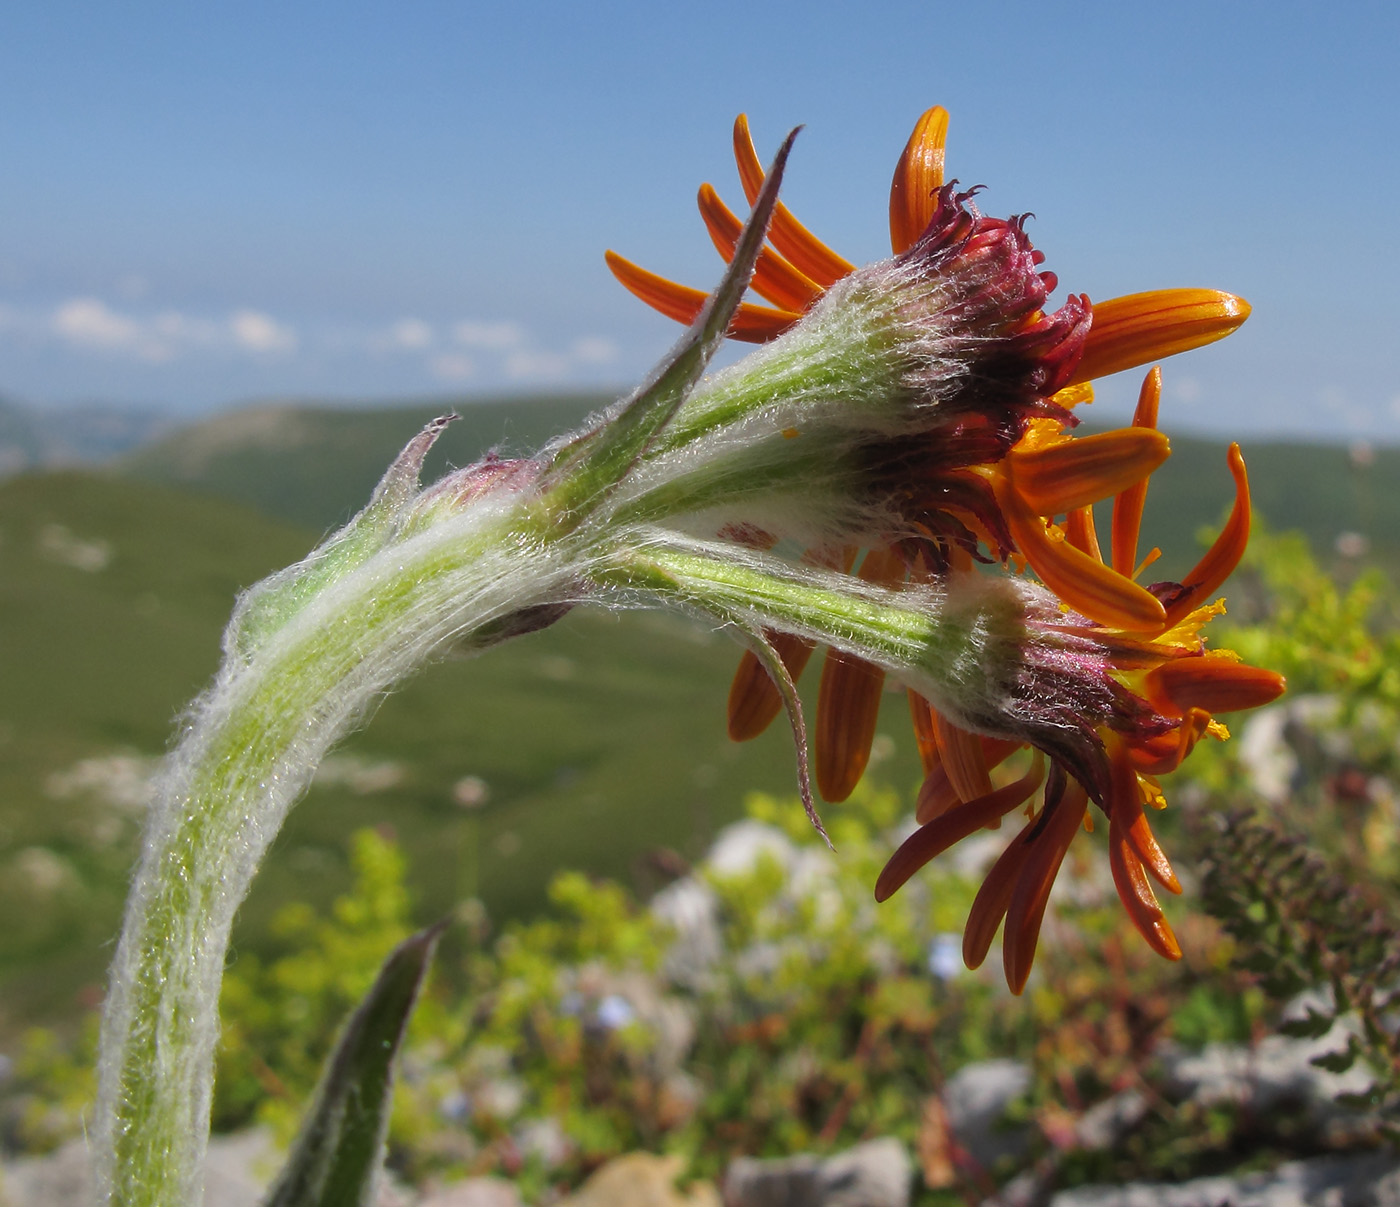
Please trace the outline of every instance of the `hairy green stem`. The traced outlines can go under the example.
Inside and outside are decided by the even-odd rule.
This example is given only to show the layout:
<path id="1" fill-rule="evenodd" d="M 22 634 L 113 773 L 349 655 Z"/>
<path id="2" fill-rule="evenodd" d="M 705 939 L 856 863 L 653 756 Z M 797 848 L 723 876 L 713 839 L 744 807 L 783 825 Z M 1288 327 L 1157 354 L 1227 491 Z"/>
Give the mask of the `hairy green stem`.
<path id="1" fill-rule="evenodd" d="M 146 848 L 129 900 L 104 1019 L 98 1119 L 99 1180 L 108 1202 L 126 1207 L 179 1207 L 198 1202 L 200 1171 L 207 1135 L 219 987 L 231 923 L 260 859 L 324 754 L 393 683 L 452 642 L 474 641 L 520 610 L 565 599 L 570 591 L 569 557 L 519 537 L 529 518 L 508 513 L 483 526 L 464 517 L 384 550 L 300 609 L 245 659 L 230 657 L 218 681 L 194 707 L 183 739 L 167 761 L 148 828 Z"/>

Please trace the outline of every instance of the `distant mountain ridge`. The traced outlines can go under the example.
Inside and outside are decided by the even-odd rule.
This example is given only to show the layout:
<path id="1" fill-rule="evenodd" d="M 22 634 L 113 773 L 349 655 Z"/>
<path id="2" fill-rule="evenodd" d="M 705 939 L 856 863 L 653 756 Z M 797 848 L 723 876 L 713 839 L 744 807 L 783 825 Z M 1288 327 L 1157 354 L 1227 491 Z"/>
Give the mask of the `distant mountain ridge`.
<path id="1" fill-rule="evenodd" d="M 370 409 L 273 403 L 226 412 L 169 434 L 120 460 L 119 472 L 148 481 L 180 486 L 243 502 L 271 516 L 325 531 L 361 507 L 392 457 L 426 421 L 452 407 L 446 400 Z M 1255 512 L 1276 530 L 1303 530 L 1322 559 L 1355 559 L 1358 551 L 1400 568 L 1400 449 L 1308 444 L 1274 440 L 1245 441 Z M 1142 549 L 1161 546 L 1163 559 L 1144 579 L 1180 577 L 1199 556 L 1199 530 L 1219 525 L 1234 496 L 1224 442 L 1193 436 L 1174 436 L 1172 457 L 1153 477 L 1143 524 Z M 578 427 L 589 414 L 612 402 L 612 395 L 580 394 L 461 402 L 455 407 L 461 418 L 448 429 L 423 472 L 429 481 L 450 466 L 469 464 L 493 446 L 510 455 L 529 454 L 553 437 Z M 1098 518 L 1103 539 L 1107 539 L 1108 508 Z"/>
<path id="2" fill-rule="evenodd" d="M 195 490 L 250 505 L 264 514 L 322 531 L 338 525 L 362 505 L 394 454 L 432 417 L 453 410 L 461 417 L 447 430 L 424 470 L 425 481 L 497 448 L 507 455 L 528 455 L 554 436 L 570 431 L 615 398 L 611 393 L 576 393 L 523 397 L 408 400 L 367 407 L 279 399 L 233 408 L 180 426 L 167 414 L 98 406 L 48 412 L 0 398 L 0 478 L 31 469 L 101 463 L 134 479 Z M 1302 530 L 1323 559 L 1355 560 L 1359 553 L 1400 569 L 1400 450 L 1259 439 L 1244 441 L 1256 513 L 1275 529 Z M 1154 475 L 1143 528 L 1143 547 L 1162 546 L 1158 577 L 1183 575 L 1197 555 L 1199 530 L 1219 523 L 1233 496 L 1223 442 L 1188 435 L 1173 437 L 1173 457 Z"/>
<path id="3" fill-rule="evenodd" d="M 0 479 L 33 469 L 50 469 L 106 462 L 163 435 L 177 425 L 170 416 L 156 410 L 97 404 L 50 410 L 31 407 L 0 396 Z"/>
<path id="4" fill-rule="evenodd" d="M 431 418 L 454 411 L 459 417 L 441 437 L 423 473 L 429 481 L 449 467 L 470 464 L 495 447 L 507 455 L 528 455 L 555 436 L 569 431 L 615 399 L 613 394 L 576 394 L 484 400 L 429 400 L 379 408 L 341 407 L 276 402 L 231 410 L 174 431 L 117 461 L 114 466 L 120 473 L 147 481 L 188 488 L 246 503 L 273 517 L 323 530 L 341 522 L 362 505 L 396 452 Z"/>

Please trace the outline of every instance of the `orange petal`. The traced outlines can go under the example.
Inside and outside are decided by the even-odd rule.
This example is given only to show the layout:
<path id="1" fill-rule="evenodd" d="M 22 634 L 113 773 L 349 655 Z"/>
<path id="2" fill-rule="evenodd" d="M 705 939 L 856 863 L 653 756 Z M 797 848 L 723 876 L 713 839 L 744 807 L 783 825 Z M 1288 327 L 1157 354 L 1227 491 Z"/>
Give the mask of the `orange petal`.
<path id="1" fill-rule="evenodd" d="M 822 294 L 821 288 L 768 247 L 760 251 L 751 282 L 752 288 L 780 308 L 789 311 L 801 312 Z M 743 226 L 742 221 L 731 212 L 709 183 L 700 187 L 697 200 L 702 217 L 714 244 L 726 262 L 732 260 Z"/>
<path id="2" fill-rule="evenodd" d="M 1103 560 L 1096 533 L 1092 506 L 1083 506 L 1068 513 L 1066 525 L 1066 538 L 1070 545 L 1102 564 Z"/>
<path id="3" fill-rule="evenodd" d="M 936 208 L 936 194 L 943 185 L 948 114 L 940 105 L 926 111 L 917 122 L 896 167 L 890 191 L 889 220 L 892 249 L 897 256 L 913 245 L 927 228 Z"/>
<path id="4" fill-rule="evenodd" d="M 670 318 L 687 325 L 695 321 L 709 296 L 705 292 L 676 283 L 645 270 L 610 250 L 604 255 L 608 266 L 621 284 L 648 305 Z M 743 303 L 730 324 L 728 335 L 742 342 L 763 343 L 775 338 L 794 324 L 801 315 L 797 313 Z"/>
<path id="5" fill-rule="evenodd" d="M 1203 709 L 1189 709 L 1175 732 L 1169 732 L 1142 742 L 1134 742 L 1129 745 L 1129 756 L 1135 769 L 1143 774 L 1152 775 L 1166 774 L 1176 769 L 1190 753 L 1196 743 L 1207 731 L 1211 722 L 1211 715 Z"/>
<path id="6" fill-rule="evenodd" d="M 733 741 L 745 741 L 756 737 L 764 731 L 782 709 L 781 696 L 764 666 L 752 652 L 745 651 L 733 680 L 728 699 L 728 734 Z M 778 632 L 768 634 L 769 640 L 794 681 L 800 677 L 814 649 L 813 643 L 790 634 Z"/>
<path id="7" fill-rule="evenodd" d="M 915 804 L 915 819 L 918 824 L 923 825 L 962 803 L 962 799 L 949 780 L 946 767 L 939 762 L 926 776 L 920 785 Z"/>
<path id="8" fill-rule="evenodd" d="M 847 800 L 866 768 L 875 731 L 885 678 L 884 670 L 856 656 L 838 650 L 829 650 L 822 671 L 816 726 L 816 777 L 819 790 L 826 801 L 837 802 Z"/>
<path id="9" fill-rule="evenodd" d="M 1113 570 L 1128 577 L 1135 577 L 1139 534 L 1149 481 L 1145 478 L 1119 493 L 1114 502 L 1111 536 L 1111 553 Z M 1161 390 L 1161 370 L 1155 366 L 1145 377 L 1133 419 L 1134 428 L 1156 429 Z"/>
<path id="10" fill-rule="evenodd" d="M 1127 837 L 1139 859 L 1165 888 L 1174 893 L 1181 893 L 1181 886 L 1165 853 L 1157 842 L 1143 809 L 1142 794 L 1137 774 L 1121 744 L 1115 744 L 1112 760 L 1109 810 L 1111 819 Z"/>
<path id="11" fill-rule="evenodd" d="M 1275 672 L 1237 662 L 1231 657 L 1208 653 L 1202 656 L 1179 659 L 1155 668 L 1144 677 L 1145 696 L 1158 711 L 1170 716 L 1181 716 L 1190 709 L 1197 708 L 1215 714 L 1259 707 L 1278 698 L 1285 689 L 1285 678 Z"/>
<path id="12" fill-rule="evenodd" d="M 831 649 L 824 664 L 819 695 L 816 730 L 816 781 L 823 797 L 836 803 L 848 797 L 868 765 L 886 672 L 856 656 Z M 891 551 L 878 549 L 867 552 L 857 576 L 865 582 L 889 584 L 903 580 L 905 569 L 902 557 Z"/>
<path id="13" fill-rule="evenodd" d="M 933 716 L 934 731 L 938 742 L 943 769 L 950 784 L 962 801 L 971 801 L 993 792 L 981 739 L 953 724 L 936 711 Z"/>
<path id="14" fill-rule="evenodd" d="M 1029 838 L 1039 822 L 1039 817 L 1031 820 L 1001 854 L 982 883 L 971 907 L 963 938 L 963 958 L 967 968 L 976 969 L 985 961 L 992 942 L 1007 912 L 1014 890 L 1034 846 Z"/>
<path id="15" fill-rule="evenodd" d="M 853 272 L 856 267 L 838 255 L 808 231 L 780 201 L 774 211 L 768 235 L 771 244 L 802 273 L 824 289 Z M 756 200 L 765 178 L 765 171 L 753 145 L 745 115 L 741 114 L 736 119 L 733 132 L 733 144 L 736 163 L 743 188 L 750 205 Z"/>
<path id="16" fill-rule="evenodd" d="M 1110 866 L 1116 888 L 1129 917 L 1151 947 L 1164 958 L 1176 960 L 1181 958 L 1181 949 L 1147 879 L 1141 862 L 1128 836 L 1115 818 L 1110 818 L 1109 837 Z"/>
<path id="17" fill-rule="evenodd" d="M 996 495 L 1017 548 L 1049 589 L 1072 607 L 1101 624 L 1131 632 L 1159 632 L 1165 627 L 1166 613 L 1159 601 L 1142 587 L 1062 541 L 1051 540 L 1040 517 L 1029 508 L 1013 486 L 1002 481 Z"/>
<path id="18" fill-rule="evenodd" d="M 929 776 L 934 769 L 939 764 L 940 758 L 932 716 L 933 710 L 927 699 L 910 689 L 907 693 L 915 736 L 925 777 Z"/>
<path id="19" fill-rule="evenodd" d="M 1065 855 L 1083 820 L 1088 795 L 1073 780 L 1054 806 L 1047 804 L 1049 813 L 1044 826 L 1031 840 L 1032 850 L 1018 879 L 1007 909 L 1005 930 L 1003 936 L 1003 962 L 1008 985 L 1013 993 L 1019 995 L 1023 990 L 1031 969 L 1048 898 Z"/>
<path id="20" fill-rule="evenodd" d="M 1035 513 L 1048 518 L 1093 504 L 1146 479 L 1170 454 L 1169 441 L 1159 432 L 1143 427 L 1131 427 L 1029 449 L 1013 448 L 1007 458 L 1014 477 L 1016 489 Z"/>
<path id="21" fill-rule="evenodd" d="M 1251 308 L 1243 299 L 1219 291 L 1204 289 L 1173 289 L 1129 295 L 1094 304 L 1092 324 L 1086 340 L 1083 356 L 1070 381 L 1077 382 L 1098 378 L 1217 341 L 1232 333 L 1247 319 Z"/>
<path id="22" fill-rule="evenodd" d="M 1023 804 L 1037 788 L 1043 775 L 1043 765 L 1038 758 L 1025 776 L 976 800 L 962 803 L 923 826 L 907 839 L 889 860 L 877 880 L 874 897 L 881 902 L 887 899 L 933 858 L 978 830 L 999 821 L 1001 817 Z"/>
<path id="23" fill-rule="evenodd" d="M 1230 517 L 1216 541 L 1183 581 L 1186 591 L 1175 601 L 1167 612 L 1167 625 L 1175 625 L 1224 582 L 1237 566 L 1246 549 L 1251 523 L 1251 505 L 1246 467 L 1238 444 L 1232 443 L 1228 452 L 1228 462 L 1236 485 L 1236 496 Z"/>

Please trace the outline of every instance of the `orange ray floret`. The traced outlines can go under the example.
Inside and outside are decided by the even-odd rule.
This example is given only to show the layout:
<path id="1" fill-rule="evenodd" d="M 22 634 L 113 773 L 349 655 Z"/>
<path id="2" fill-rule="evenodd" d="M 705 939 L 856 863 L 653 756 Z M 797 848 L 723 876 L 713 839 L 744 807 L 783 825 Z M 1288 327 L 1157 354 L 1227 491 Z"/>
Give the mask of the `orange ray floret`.
<path id="1" fill-rule="evenodd" d="M 1148 881 L 1141 861 L 1116 818 L 1111 818 L 1109 829 L 1109 845 L 1110 867 L 1118 894 L 1134 926 L 1153 949 L 1164 958 L 1176 960 L 1181 958 L 1181 949 Z"/>
<path id="2" fill-rule="evenodd" d="M 1088 798 L 1083 788 L 1072 779 L 1057 800 L 1048 801 L 1029 838 L 1032 848 L 1015 886 L 1007 909 L 1003 937 L 1003 961 L 1007 982 L 1012 992 L 1019 995 L 1023 990 L 1031 969 L 1048 898 L 1065 855 L 1084 818 Z"/>
<path id="3" fill-rule="evenodd" d="M 1048 518 L 1091 505 L 1144 480 L 1170 456 L 1170 444 L 1162 433 L 1143 427 L 1129 427 L 1086 437 L 1070 439 L 1028 448 L 1018 445 L 1006 456 L 1018 491 L 1033 512 Z"/>
<path id="4" fill-rule="evenodd" d="M 1231 514 L 1219 536 L 1207 552 L 1182 582 L 1184 590 L 1167 611 L 1167 625 L 1175 625 L 1219 587 L 1236 568 L 1246 549 L 1251 523 L 1251 504 L 1246 467 L 1238 443 L 1231 443 L 1228 452 L 1228 461 L 1236 486 L 1236 496 Z"/>
<path id="5" fill-rule="evenodd" d="M 816 776 L 819 789 L 826 800 L 836 802 L 848 799 L 868 764 L 886 672 L 858 657 L 836 650 L 829 650 L 824 664 L 819 693 L 816 730 Z M 863 581 L 888 585 L 901 581 L 906 571 L 902 557 L 889 550 L 873 550 L 866 555 L 857 576 Z"/>
<path id="6" fill-rule="evenodd" d="M 1076 549 L 1097 561 L 1103 562 L 1097 536 L 1092 506 L 1086 505 L 1070 512 L 1067 516 L 1065 528 L 1066 540 Z"/>
<path id="7" fill-rule="evenodd" d="M 762 733 L 782 709 L 782 698 L 763 663 L 750 651 L 745 651 L 732 682 L 728 702 L 728 736 L 735 741 L 751 740 Z M 788 633 L 774 632 L 765 635 L 794 682 L 800 677 L 815 648 L 812 642 Z"/>
<path id="8" fill-rule="evenodd" d="M 1153 291 L 1114 298 L 1094 305 L 1094 320 L 1079 363 L 1071 377 L 1071 382 L 1085 382 L 1217 341 L 1231 334 L 1247 319 L 1251 307 L 1243 299 L 1220 291 L 1194 288 Z"/>
<path id="9" fill-rule="evenodd" d="M 999 821 L 1003 816 L 1022 805 L 1038 789 L 1044 773 L 1043 763 L 1038 757 L 1032 767 L 1022 778 L 975 800 L 959 804 L 923 826 L 907 839 L 888 861 L 877 880 L 875 895 L 877 902 L 886 900 L 932 859 L 978 830 Z"/>
<path id="10" fill-rule="evenodd" d="M 916 124 L 896 167 L 891 185 L 889 205 L 889 222 L 892 251 L 897 255 L 907 251 L 923 233 L 932 219 L 936 206 L 936 195 L 944 182 L 945 152 L 949 115 L 943 107 L 936 106 L 925 111 Z"/>
<path id="11" fill-rule="evenodd" d="M 1015 486 L 1002 482 L 997 490 L 997 499 L 1017 547 L 1046 586 L 1068 604 L 1090 618 L 1108 626 L 1130 632 L 1159 632 L 1166 626 L 1167 614 L 1161 603 L 1145 589 L 1103 565 L 1101 561 L 1048 534 L 1043 521 L 1020 496 Z"/>
<path id="12" fill-rule="evenodd" d="M 1171 661 L 1148 672 L 1144 680 L 1144 695 L 1157 710 L 1169 716 L 1181 716 L 1194 707 L 1215 714 L 1255 708 L 1270 703 L 1281 695 L 1284 689 L 1283 677 L 1275 672 L 1241 663 L 1229 653 L 1214 651 L 1198 657 Z"/>
<path id="13" fill-rule="evenodd" d="M 950 784 L 961 800 L 970 801 L 986 795 L 992 791 L 988 767 L 981 739 L 949 721 L 936 712 L 933 718 L 943 768 Z"/>
<path id="14" fill-rule="evenodd" d="M 1161 884 L 1171 892 L 1180 894 L 1181 886 L 1165 854 L 1157 842 L 1143 809 L 1142 791 L 1138 775 L 1122 745 L 1114 742 L 1111 760 L 1113 782 L 1110 809 L 1112 820 L 1117 823 L 1141 862 Z"/>
<path id="15" fill-rule="evenodd" d="M 1141 522 L 1149 482 L 1144 479 L 1119 493 L 1114 501 L 1111 538 L 1111 557 L 1113 569 L 1123 576 L 1134 577 L 1137 566 L 1136 558 Z M 1155 367 L 1145 376 L 1133 418 L 1133 428 L 1156 430 L 1161 391 L 1161 367 Z"/>
<path id="16" fill-rule="evenodd" d="M 801 313 L 822 294 L 822 288 L 771 249 L 765 248 L 759 252 L 750 287 L 782 310 Z M 711 185 L 703 184 L 698 192 L 697 201 L 705 225 L 717 250 L 726 262 L 732 261 L 743 227 L 742 221 L 728 209 Z"/>
<path id="17" fill-rule="evenodd" d="M 940 757 L 934 725 L 932 707 L 926 699 L 911 689 L 907 693 L 913 727 L 922 767 L 925 777 L 929 776 L 940 761 Z"/>
<path id="18" fill-rule="evenodd" d="M 780 200 L 775 208 L 767 237 L 773 246 L 801 272 L 824 288 L 828 288 L 855 270 L 855 265 L 844 259 L 808 231 Z M 741 113 L 735 120 L 733 131 L 734 154 L 743 190 L 750 205 L 755 204 L 766 175 L 751 138 L 746 116 Z"/>
<path id="19" fill-rule="evenodd" d="M 689 325 L 698 317 L 708 297 L 705 292 L 676 283 L 648 271 L 610 250 L 605 253 L 606 261 L 615 278 L 626 288 L 645 303 L 673 320 Z M 730 337 L 742 342 L 763 343 L 775 339 L 799 320 L 799 313 L 742 303 L 728 329 Z"/>
<path id="20" fill-rule="evenodd" d="M 1211 714 L 1202 709 L 1193 708 L 1187 711 L 1176 730 L 1144 741 L 1130 743 L 1129 756 L 1134 767 L 1138 772 L 1148 775 L 1162 775 L 1175 770 L 1189 754 L 1199 740 L 1208 730 L 1212 722 Z"/>
<path id="21" fill-rule="evenodd" d="M 978 969 L 985 960 L 1009 907 L 1013 893 L 1033 848 L 1030 837 L 1039 821 L 1039 817 L 1031 820 L 1016 838 L 1004 850 L 984 879 L 974 899 L 964 931 L 963 954 L 964 963 L 970 969 Z"/>

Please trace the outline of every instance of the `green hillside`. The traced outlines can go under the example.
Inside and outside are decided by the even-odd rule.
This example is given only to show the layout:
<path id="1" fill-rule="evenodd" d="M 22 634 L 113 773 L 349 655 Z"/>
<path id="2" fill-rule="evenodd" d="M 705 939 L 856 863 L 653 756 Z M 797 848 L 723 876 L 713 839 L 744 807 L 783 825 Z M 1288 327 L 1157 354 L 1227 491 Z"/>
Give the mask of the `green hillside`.
<path id="1" fill-rule="evenodd" d="M 471 464 L 492 447 L 508 455 L 529 455 L 554 436 L 576 429 L 588 415 L 613 401 L 612 395 L 576 394 L 490 401 L 435 400 L 381 408 L 338 408 L 291 404 L 266 404 L 226 412 L 178 431 L 122 460 L 117 469 L 139 479 L 200 490 L 252 505 L 270 515 L 321 531 L 342 523 L 361 506 L 396 452 L 432 418 L 455 410 L 460 418 L 443 433 L 425 468 L 425 480 L 438 476 L 449 467 Z"/>
<path id="2" fill-rule="evenodd" d="M 269 515 L 323 531 L 347 519 L 364 501 L 393 454 L 429 419 L 453 406 L 443 401 L 374 409 L 268 405 L 230 412 L 181 430 L 127 458 L 117 469 L 139 479 L 181 486 L 246 503 Z M 1245 447 L 1256 511 L 1273 528 L 1305 531 L 1323 561 L 1331 561 L 1337 537 L 1346 531 L 1364 536 L 1375 560 L 1400 568 L 1400 449 L 1374 449 L 1372 464 L 1359 466 L 1343 446 L 1247 439 Z M 1164 578 L 1184 575 L 1199 554 L 1199 530 L 1219 523 L 1234 494 L 1223 442 L 1174 434 L 1172 459 L 1154 476 L 1143 532 L 1144 548 L 1160 544 L 1165 555 L 1155 573 Z M 492 446 L 513 454 L 530 453 L 553 436 L 569 431 L 611 399 L 598 394 L 459 403 L 460 419 L 447 430 L 424 472 L 429 479 L 449 466 L 468 464 Z M 1108 530 L 1107 508 L 1099 519 L 1101 532 Z"/>
<path id="3" fill-rule="evenodd" d="M 272 910 L 292 898 L 323 905 L 346 887 L 346 837 L 356 826 L 392 825 L 411 856 L 420 918 L 439 917 L 462 897 L 480 893 L 497 919 L 538 908 L 546 880 L 557 869 L 583 867 L 648 889 L 662 882 L 650 855 L 662 849 L 697 857 L 716 828 L 737 816 L 746 790 L 793 791 L 793 755 L 781 726 L 751 745 L 735 746 L 724 735 L 722 707 L 736 651 L 731 641 L 675 617 L 639 613 L 616 617 L 580 609 L 557 626 L 477 658 L 432 667 L 384 703 L 366 731 L 351 740 L 293 815 L 240 918 L 236 945 L 257 949 Z M 166 744 L 179 709 L 216 668 L 220 632 L 237 590 L 305 553 L 315 535 L 232 503 L 111 477 L 67 473 L 24 477 L 0 484 L 0 858 L 0 1047 L 17 1024 L 71 1014 L 80 991 L 92 996 L 110 954 L 139 825 L 139 775 Z M 888 730 L 900 748 L 885 769 L 898 784 L 913 782 L 916 762 L 901 701 L 892 697 Z M 474 810 L 455 803 L 453 786 L 469 775 L 483 781 L 487 800 Z"/>
<path id="4" fill-rule="evenodd" d="M 123 477 L 58 473 L 0 483 L 0 866 L 0 1038 L 23 1020 L 70 1013 L 81 987 L 100 984 L 135 845 L 140 802 L 141 776 L 164 747 L 180 708 L 214 672 L 221 630 L 238 589 L 305 554 L 318 535 L 359 507 L 395 451 L 441 406 L 377 411 L 266 407 L 220 417 L 171 436 L 127 461 Z M 481 894 L 496 918 L 534 910 L 550 873 L 566 865 L 620 877 L 645 890 L 660 881 L 649 855 L 665 848 L 694 858 L 719 826 L 736 816 L 746 789 L 793 790 L 792 753 L 780 727 L 750 746 L 734 746 L 723 736 L 723 701 L 735 654 L 729 640 L 667 615 L 606 616 L 581 609 L 562 623 L 474 661 L 449 661 L 432 668 L 384 703 L 367 731 L 351 740 L 293 816 L 240 919 L 239 944 L 255 949 L 275 906 L 297 897 L 321 904 L 345 887 L 345 836 L 358 825 L 393 825 L 413 860 L 421 918 L 439 916 L 465 895 Z M 1302 528 L 1329 562 L 1339 532 L 1368 537 L 1373 558 L 1400 566 L 1400 450 L 1379 450 L 1360 467 L 1342 448 L 1254 442 L 1246 448 L 1258 511 L 1276 528 Z M 1222 444 L 1177 437 L 1173 459 L 1153 478 L 1144 537 L 1166 549 L 1159 576 L 1180 576 L 1198 554 L 1197 530 L 1218 522 L 1233 493 Z M 428 476 L 503 442 L 507 451 L 527 451 L 576 424 L 605 399 L 578 397 L 472 405 L 444 438 Z M 913 783 L 915 760 L 901 701 L 891 697 L 886 728 L 895 752 L 881 773 L 898 785 Z M 457 796 L 486 795 L 480 808 L 465 808 L 453 798 Z"/>

